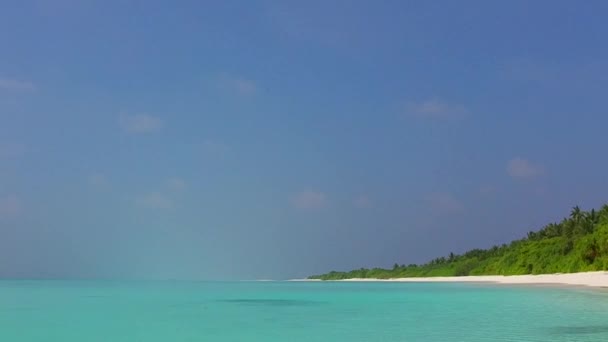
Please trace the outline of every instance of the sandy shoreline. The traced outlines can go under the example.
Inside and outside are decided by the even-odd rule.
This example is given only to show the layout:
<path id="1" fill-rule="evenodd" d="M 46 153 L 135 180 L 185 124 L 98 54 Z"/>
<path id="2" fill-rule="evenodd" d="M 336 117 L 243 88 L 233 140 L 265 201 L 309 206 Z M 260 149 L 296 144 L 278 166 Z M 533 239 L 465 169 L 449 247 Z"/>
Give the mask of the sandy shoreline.
<path id="1" fill-rule="evenodd" d="M 588 272 L 560 274 L 527 275 L 505 276 L 475 276 L 453 277 L 431 277 L 409 278 L 382 279 L 366 278 L 358 278 L 338 280 L 348 282 L 443 282 L 476 283 L 486 283 L 532 285 L 554 285 L 585 286 L 599 288 L 608 288 L 608 271 L 601 271 L 599 272 Z M 311 282 L 317 280 L 307 280 Z"/>

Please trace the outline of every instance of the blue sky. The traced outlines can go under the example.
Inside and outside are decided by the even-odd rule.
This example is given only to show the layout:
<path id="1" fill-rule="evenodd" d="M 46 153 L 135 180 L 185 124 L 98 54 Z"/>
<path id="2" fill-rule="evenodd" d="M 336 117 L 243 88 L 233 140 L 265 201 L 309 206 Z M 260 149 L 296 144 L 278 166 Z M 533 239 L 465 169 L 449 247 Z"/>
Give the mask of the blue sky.
<path id="1" fill-rule="evenodd" d="M 608 182 L 605 135 L 608 122 L 605 91 L 608 87 L 607 2 L 599 1 L 422 2 L 418 1 L 254 1 L 2 1 L 0 10 L 0 277 L 62 277 L 221 279 L 292 278 L 330 270 L 422 262 L 439 255 L 507 242 L 567 214 L 571 206 L 596 207 L 607 202 Z"/>

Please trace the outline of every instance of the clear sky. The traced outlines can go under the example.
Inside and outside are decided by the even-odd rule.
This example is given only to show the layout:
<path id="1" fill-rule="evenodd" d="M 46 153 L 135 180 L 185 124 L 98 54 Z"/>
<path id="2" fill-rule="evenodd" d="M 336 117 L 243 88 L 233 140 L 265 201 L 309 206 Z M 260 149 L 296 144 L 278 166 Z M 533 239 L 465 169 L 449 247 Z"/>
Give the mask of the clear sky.
<path id="1" fill-rule="evenodd" d="M 423 262 L 440 255 L 507 242 L 567 214 L 574 204 L 587 209 L 608 202 L 607 113 L 608 65 L 608 1 L 181 1 L 9 0 L 0 2 L 0 277 L 61 277 L 235 279 L 300 277 L 325 271 Z"/>

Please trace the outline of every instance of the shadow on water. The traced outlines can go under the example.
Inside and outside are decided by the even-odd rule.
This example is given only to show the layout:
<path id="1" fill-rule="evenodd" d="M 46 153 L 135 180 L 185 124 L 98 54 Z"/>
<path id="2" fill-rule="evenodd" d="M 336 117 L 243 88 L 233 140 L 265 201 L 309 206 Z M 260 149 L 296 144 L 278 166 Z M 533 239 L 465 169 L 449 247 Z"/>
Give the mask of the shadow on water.
<path id="1" fill-rule="evenodd" d="M 551 328 L 550 330 L 553 334 L 566 335 L 572 335 L 595 334 L 608 334 L 608 325 L 592 325 L 588 326 L 559 326 Z"/>
<path id="2" fill-rule="evenodd" d="M 281 299 L 227 299 L 225 300 L 218 300 L 218 302 L 235 304 L 239 305 L 250 306 L 263 306 L 284 307 L 307 306 L 321 305 L 324 302 L 305 300 Z"/>

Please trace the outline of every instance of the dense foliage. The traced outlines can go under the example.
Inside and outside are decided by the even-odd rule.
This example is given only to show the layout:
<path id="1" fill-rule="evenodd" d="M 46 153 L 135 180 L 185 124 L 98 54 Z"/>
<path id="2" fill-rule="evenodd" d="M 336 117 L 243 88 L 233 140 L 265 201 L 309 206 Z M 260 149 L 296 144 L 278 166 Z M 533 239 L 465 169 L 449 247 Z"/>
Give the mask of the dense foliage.
<path id="1" fill-rule="evenodd" d="M 604 205 L 600 210 L 582 211 L 578 206 L 573 208 L 569 216 L 558 223 L 552 223 L 535 232 L 529 232 L 525 238 L 487 249 L 473 249 L 461 255 L 450 254 L 446 257 L 439 257 L 423 265 L 396 265 L 391 269 L 360 269 L 347 272 L 332 272 L 321 275 L 311 276 L 310 279 L 334 280 L 354 278 L 377 278 L 381 279 L 411 277 L 490 275 L 540 274 L 608 270 L 608 205 Z"/>

